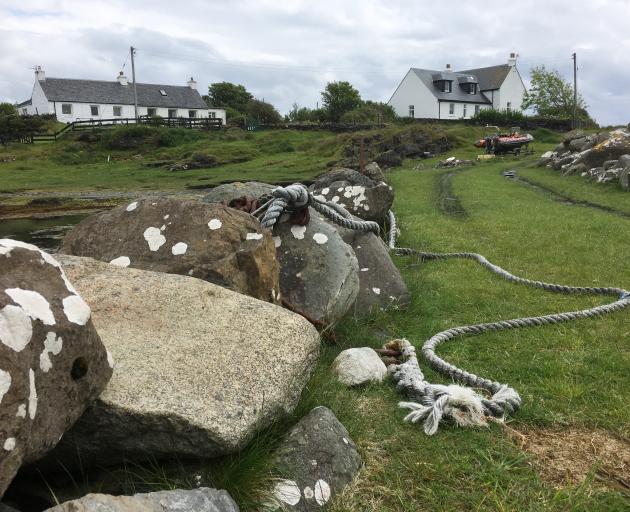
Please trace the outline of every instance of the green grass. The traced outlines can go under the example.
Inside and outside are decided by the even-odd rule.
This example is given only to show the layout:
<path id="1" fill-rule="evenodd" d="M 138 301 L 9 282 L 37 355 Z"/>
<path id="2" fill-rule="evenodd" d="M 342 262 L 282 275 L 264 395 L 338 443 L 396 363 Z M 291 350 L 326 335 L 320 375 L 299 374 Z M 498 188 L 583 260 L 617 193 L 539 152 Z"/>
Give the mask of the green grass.
<path id="1" fill-rule="evenodd" d="M 403 257 L 395 259 L 411 291 L 412 303 L 407 311 L 393 309 L 362 319 L 350 318 L 336 328 L 336 344 L 323 343 L 321 358 L 294 414 L 259 434 L 243 452 L 206 464 L 157 463 L 128 468 L 109 475 L 120 491 L 129 492 L 193 486 L 192 474 L 202 474 L 202 484 L 227 489 L 245 510 L 254 510 L 275 471 L 268 461 L 283 432 L 315 405 L 331 407 L 355 440 L 366 464 L 356 483 L 335 499 L 328 508 L 334 512 L 494 510 L 508 511 L 565 511 L 628 510 L 628 495 L 591 486 L 591 482 L 557 489 L 544 481 L 500 424 L 484 429 L 457 429 L 446 423 L 434 437 L 427 437 L 419 426 L 401 422 L 405 413 L 396 406 L 400 398 L 389 381 L 353 390 L 339 385 L 330 374 L 330 363 L 342 349 L 358 346 L 377 347 L 391 338 L 406 337 L 419 346 L 434 333 L 452 326 L 583 308 L 605 302 L 608 298 L 559 296 L 506 282 L 472 262 L 458 261 L 422 263 Z M 395 208 L 402 232 L 400 245 L 431 251 L 476 251 L 517 275 L 554 282 L 579 285 L 630 287 L 630 268 L 627 262 L 630 243 L 630 220 L 592 209 L 565 204 L 501 176 L 501 170 L 515 168 L 529 176 L 554 180 L 558 176 L 527 167 L 536 159 L 505 157 L 468 168 L 453 177 L 453 188 L 468 216 L 453 218 L 438 210 L 438 180 L 447 170 L 432 169 L 435 158 L 416 171 L 413 161 L 387 175 L 396 192 Z M 604 317 L 556 326 L 515 330 L 452 341 L 438 351 L 448 360 L 472 372 L 513 385 L 523 396 L 523 408 L 509 420 L 509 427 L 521 430 L 557 427 L 599 428 L 626 439 L 630 434 L 630 343 L 628 310 Z M 262 168 L 269 155 L 223 169 L 227 177 L 240 169 L 246 179 L 272 180 L 270 176 L 309 174 L 333 156 L 340 145 L 333 138 L 300 134 L 287 142 L 297 145 L 285 162 Z M 567 194 L 587 194 L 591 201 L 607 205 L 614 190 L 568 179 Z M 468 159 L 478 152 L 465 144 L 479 133 L 458 127 L 462 146 L 449 154 Z M 421 363 L 429 382 L 448 382 Z M 557 142 L 550 136 L 536 147 L 539 153 Z M 165 177 L 153 187 L 178 185 Z M 272 135 L 254 134 L 253 142 Z M 99 477 L 101 486 L 108 488 L 107 478 Z"/>

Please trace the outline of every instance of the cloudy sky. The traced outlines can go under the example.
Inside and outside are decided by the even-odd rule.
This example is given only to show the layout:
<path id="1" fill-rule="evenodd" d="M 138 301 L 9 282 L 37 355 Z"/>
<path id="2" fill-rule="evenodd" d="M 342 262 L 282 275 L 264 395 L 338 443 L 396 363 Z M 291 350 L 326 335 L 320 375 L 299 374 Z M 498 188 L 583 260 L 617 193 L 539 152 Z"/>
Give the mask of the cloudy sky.
<path id="1" fill-rule="evenodd" d="M 195 76 L 201 91 L 217 80 L 244 84 L 256 97 L 271 102 L 284 114 L 293 103 L 314 108 L 327 81 L 347 80 L 357 87 L 364 99 L 387 101 L 409 67 L 442 69 L 447 62 L 460 69 L 505 63 L 511 50 L 519 54 L 519 70 L 527 84 L 531 67 L 540 64 L 559 70 L 567 79 L 572 79 L 571 52 L 577 52 L 579 63 L 579 86 L 593 116 L 602 124 L 618 124 L 630 122 L 630 0 L 521 0 L 513 2 L 474 2 L 422 0 L 99 0 L 0 0 L 0 101 L 22 101 L 29 98 L 33 83 L 33 65 L 42 65 L 48 76 L 113 80 L 125 62 L 130 44 L 137 47 L 137 81 L 184 85 L 188 77 Z M 131 75 L 128 60 L 124 70 Z"/>

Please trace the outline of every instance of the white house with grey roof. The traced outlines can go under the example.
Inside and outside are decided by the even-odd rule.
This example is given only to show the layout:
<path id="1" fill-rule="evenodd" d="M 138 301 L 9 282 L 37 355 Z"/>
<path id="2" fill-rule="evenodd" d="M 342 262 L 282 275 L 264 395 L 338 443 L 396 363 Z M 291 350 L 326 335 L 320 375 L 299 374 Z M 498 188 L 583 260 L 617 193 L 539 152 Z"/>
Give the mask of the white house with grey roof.
<path id="1" fill-rule="evenodd" d="M 482 109 L 492 108 L 498 110 L 520 110 L 526 89 L 516 66 L 516 55 L 512 52 L 507 64 L 459 71 L 453 71 L 448 63 L 444 71 L 411 68 L 398 86 L 388 103 L 400 117 L 431 119 L 466 119 L 471 117 Z"/>
<path id="2" fill-rule="evenodd" d="M 31 99 L 18 105 L 19 112 L 24 115 L 55 114 L 59 121 L 68 123 L 73 121 L 124 118 L 134 118 L 134 87 L 121 72 L 116 81 L 104 81 L 75 79 L 47 78 L 43 70 L 38 66 L 35 72 L 36 78 L 32 93 Z M 191 77 L 186 86 L 136 83 L 138 110 L 138 116 L 156 116 L 174 118 L 221 118 L 224 125 L 226 121 L 225 109 L 209 108 L 196 89 L 196 83 Z"/>

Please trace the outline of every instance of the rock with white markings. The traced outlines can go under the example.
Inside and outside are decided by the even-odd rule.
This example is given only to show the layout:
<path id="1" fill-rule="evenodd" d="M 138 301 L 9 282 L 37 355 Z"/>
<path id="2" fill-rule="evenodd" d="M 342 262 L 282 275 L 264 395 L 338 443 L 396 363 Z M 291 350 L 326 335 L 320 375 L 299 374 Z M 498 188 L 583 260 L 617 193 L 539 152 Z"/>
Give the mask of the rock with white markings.
<path id="1" fill-rule="evenodd" d="M 355 301 L 359 290 L 358 265 L 356 257 L 351 247 L 345 243 L 336 229 L 309 206 L 310 222 L 305 226 L 294 224 L 288 219 L 283 219 L 275 225 L 273 231 L 277 257 L 280 264 L 280 285 L 282 296 L 289 307 L 304 314 L 314 321 L 325 324 L 335 324 L 348 312 Z"/>
<path id="2" fill-rule="evenodd" d="M 99 395 L 112 374 L 107 353 L 92 323 L 90 308 L 78 294 L 63 272 L 57 260 L 32 245 L 3 238 L 0 242 L 0 449 L 0 497 L 21 465 L 35 461 L 55 446 L 66 431 L 80 416 L 88 403 Z"/>
<path id="3" fill-rule="evenodd" d="M 192 490 L 174 490 L 155 492 L 144 494 L 137 494 L 133 496 L 115 496 L 100 494 L 90 494 L 80 499 L 69 501 L 49 509 L 45 512 L 176 512 L 239 512 L 239 508 L 227 491 L 207 488 L 201 488 Z"/>
<path id="4" fill-rule="evenodd" d="M 196 277 L 266 301 L 276 301 L 278 297 L 278 266 L 275 256 L 275 248 L 269 232 L 262 229 L 258 221 L 249 215 L 217 203 L 211 204 L 173 198 L 145 198 L 114 209 L 91 216 L 80 223 L 64 238 L 60 252 L 69 254 L 94 258 L 115 265 Z"/>
<path id="5" fill-rule="evenodd" d="M 348 386 L 353 386 L 365 384 L 371 382 L 381 382 L 387 374 L 387 368 L 377 353 L 371 348 L 365 346 L 360 348 L 353 348 L 342 351 L 334 360 L 332 366 L 332 370 L 340 382 Z"/>
<path id="6" fill-rule="evenodd" d="M 235 199 L 247 196 L 257 198 L 270 193 L 276 186 L 260 182 L 234 182 L 220 185 L 209 191 L 201 200 L 206 203 L 222 202 L 226 204 Z"/>
<path id="7" fill-rule="evenodd" d="M 317 360 L 319 349 L 319 333 L 303 318 L 278 306 L 243 295 L 195 278 L 119 267 L 87 258 L 59 255 L 63 268 L 92 309 L 94 325 L 116 362 L 112 378 L 105 390 L 47 458 L 47 468 L 61 460 L 65 465 L 77 466 L 77 452 L 82 464 L 114 464 L 124 459 L 176 459 L 212 457 L 235 452 L 243 448 L 257 432 L 293 410 Z"/>
<path id="8" fill-rule="evenodd" d="M 299 421 L 291 430 L 279 448 L 276 457 L 277 468 L 283 478 L 278 481 L 272 491 L 273 500 L 278 509 L 287 510 L 308 511 L 321 510 L 334 495 L 338 493 L 353 480 L 362 466 L 362 460 L 348 432 L 329 408 L 317 407 Z"/>
<path id="9" fill-rule="evenodd" d="M 362 219 L 379 222 L 383 221 L 392 205 L 394 198 L 393 188 L 383 181 L 376 181 L 351 169 L 342 168 L 331 171 L 318 177 L 314 183 L 309 188 L 317 198 L 342 205 L 352 214 Z"/>
<path id="10" fill-rule="evenodd" d="M 389 307 L 407 307 L 410 301 L 410 295 L 400 272 L 392 260 L 389 251 L 381 238 L 370 232 L 360 232 L 336 226 L 345 242 L 353 248 L 359 265 L 359 292 L 353 307 L 354 315 L 363 316 L 376 309 L 385 309 Z"/>

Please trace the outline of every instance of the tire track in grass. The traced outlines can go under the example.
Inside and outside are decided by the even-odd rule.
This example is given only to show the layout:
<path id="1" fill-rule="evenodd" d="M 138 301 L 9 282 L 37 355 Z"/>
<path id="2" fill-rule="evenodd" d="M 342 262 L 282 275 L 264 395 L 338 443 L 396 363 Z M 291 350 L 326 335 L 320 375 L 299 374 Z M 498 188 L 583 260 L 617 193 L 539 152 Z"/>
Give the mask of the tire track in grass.
<path id="1" fill-rule="evenodd" d="M 577 206 L 590 208 L 625 218 L 630 219 L 630 214 L 626 212 L 607 206 L 595 203 L 585 200 L 581 200 L 562 194 L 551 188 L 524 177 L 518 175 L 516 170 L 511 170 L 507 171 L 502 171 L 502 174 L 511 181 L 517 182 L 526 186 L 533 190 L 545 195 L 556 201 L 559 201 L 572 206 Z M 508 176 L 503 173 L 507 172 L 513 173 Z"/>
<path id="2" fill-rule="evenodd" d="M 453 190 L 452 182 L 452 178 L 467 169 L 462 168 L 441 173 L 437 182 L 438 206 L 441 213 L 445 215 L 463 219 L 468 217 L 468 214 Z"/>

